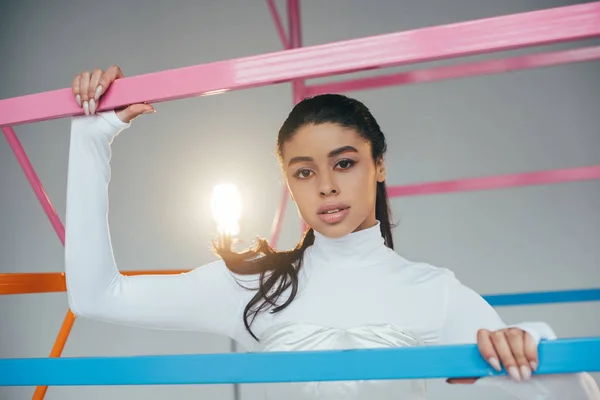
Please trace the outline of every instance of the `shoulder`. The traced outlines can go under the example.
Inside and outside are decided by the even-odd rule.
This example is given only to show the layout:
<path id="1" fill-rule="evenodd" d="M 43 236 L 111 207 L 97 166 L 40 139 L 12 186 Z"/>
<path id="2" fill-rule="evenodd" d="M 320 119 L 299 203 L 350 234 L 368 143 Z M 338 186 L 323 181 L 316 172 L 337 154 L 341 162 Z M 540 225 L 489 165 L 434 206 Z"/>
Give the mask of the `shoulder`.
<path id="1" fill-rule="evenodd" d="M 418 262 L 410 265 L 409 269 L 414 279 L 420 282 L 434 281 L 438 281 L 448 283 L 455 281 L 456 279 L 454 272 L 446 268 L 432 265 L 427 263 Z"/>
<path id="2" fill-rule="evenodd" d="M 394 259 L 393 264 L 402 274 L 404 279 L 415 284 L 423 284 L 427 283 L 445 285 L 450 285 L 458 281 L 453 271 L 447 268 L 436 266 L 426 262 L 408 260 L 398 254 Z"/>

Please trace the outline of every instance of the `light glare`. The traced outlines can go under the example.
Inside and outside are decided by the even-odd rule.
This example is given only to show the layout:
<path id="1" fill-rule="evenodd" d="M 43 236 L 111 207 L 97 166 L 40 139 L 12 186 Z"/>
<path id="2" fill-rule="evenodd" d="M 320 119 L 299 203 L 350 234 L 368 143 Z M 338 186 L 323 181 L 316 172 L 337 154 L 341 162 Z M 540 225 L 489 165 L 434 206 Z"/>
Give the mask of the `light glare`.
<path id="1" fill-rule="evenodd" d="M 239 232 L 239 219 L 241 218 L 242 206 L 242 201 L 241 196 L 234 184 L 221 184 L 214 187 L 211 202 L 213 216 L 217 224 L 217 229 L 220 234 L 237 235 Z"/>

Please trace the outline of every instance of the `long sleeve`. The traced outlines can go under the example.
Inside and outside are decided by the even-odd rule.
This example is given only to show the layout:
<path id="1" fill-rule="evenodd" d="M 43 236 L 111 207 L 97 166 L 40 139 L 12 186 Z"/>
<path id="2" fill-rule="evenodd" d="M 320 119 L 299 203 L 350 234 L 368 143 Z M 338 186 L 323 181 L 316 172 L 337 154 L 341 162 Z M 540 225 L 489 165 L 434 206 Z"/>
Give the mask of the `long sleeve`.
<path id="1" fill-rule="evenodd" d="M 113 111 L 95 115 L 72 118 L 67 188 L 65 267 L 69 306 L 76 315 L 112 323 L 153 329 L 206 331 L 232 337 L 241 318 L 242 306 L 241 302 L 242 294 L 233 276 L 221 261 L 216 261 L 182 274 L 125 276 L 120 273 L 114 260 L 108 222 L 108 188 L 111 172 L 110 168 L 111 144 L 118 133 L 130 125 L 122 122 Z"/>
<path id="2" fill-rule="evenodd" d="M 505 328 L 509 326 L 521 328 L 532 336 L 538 344 L 541 339 L 553 340 L 557 337 L 547 324 L 539 322 L 529 322 L 513 325 L 506 325 L 492 307 L 478 294 L 454 280 L 448 287 L 447 306 L 444 322 L 440 338 L 440 344 L 473 344 L 477 342 L 477 330 L 482 329 L 487 329 L 492 331 Z M 481 386 L 495 387 L 510 393 L 515 399 L 526 400 L 596 400 L 600 399 L 600 391 L 594 379 L 586 373 L 559 375 L 533 375 L 528 381 L 516 382 L 507 377 L 485 377 L 477 380 L 474 385 Z"/>

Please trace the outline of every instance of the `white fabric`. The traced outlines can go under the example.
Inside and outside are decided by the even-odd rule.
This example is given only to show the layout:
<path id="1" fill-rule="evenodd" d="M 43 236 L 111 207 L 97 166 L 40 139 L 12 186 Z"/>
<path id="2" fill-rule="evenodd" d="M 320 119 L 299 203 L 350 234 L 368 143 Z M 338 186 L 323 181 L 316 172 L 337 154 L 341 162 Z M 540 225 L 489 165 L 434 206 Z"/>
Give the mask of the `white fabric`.
<path id="1" fill-rule="evenodd" d="M 119 120 L 113 111 L 96 115 L 73 118 L 68 173 L 65 265 L 69 304 L 75 315 L 108 322 L 146 328 L 212 332 L 233 338 L 251 351 L 292 351 L 476 343 L 476 332 L 482 328 L 495 330 L 507 327 L 495 311 L 477 294 L 460 283 L 449 270 L 407 260 L 385 246 L 377 226 L 337 239 L 327 238 L 317 233 L 314 245 L 306 250 L 297 297 L 287 309 L 275 314 L 266 313 L 258 317 L 251 328 L 262 341 L 258 344 L 245 330 L 242 318 L 243 308 L 255 292 L 240 287 L 236 278 L 252 285 L 256 277 L 235 277 L 220 260 L 197 268 L 186 274 L 130 276 L 121 275 L 114 260 L 107 217 L 110 170 L 111 144 L 117 133 L 130 126 Z M 292 383 L 265 385 L 270 399 L 426 399 L 425 381 L 389 381 L 309 383 Z M 600 395 L 595 382 L 586 373 L 561 376 L 535 376 L 528 382 L 515 383 L 506 378 L 482 378 L 475 385 L 497 386 L 520 399 L 599 399 Z M 537 340 L 556 337 L 545 323 L 526 323 L 519 326 L 531 333 Z"/>

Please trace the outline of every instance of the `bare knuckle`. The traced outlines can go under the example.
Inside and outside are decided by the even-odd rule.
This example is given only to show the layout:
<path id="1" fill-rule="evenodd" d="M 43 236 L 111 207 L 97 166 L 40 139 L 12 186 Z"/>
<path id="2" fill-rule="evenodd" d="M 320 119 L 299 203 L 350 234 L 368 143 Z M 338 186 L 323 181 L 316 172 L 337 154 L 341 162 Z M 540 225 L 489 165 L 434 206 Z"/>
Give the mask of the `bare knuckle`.
<path id="1" fill-rule="evenodd" d="M 516 361 L 517 364 L 522 365 L 528 365 L 528 360 L 524 357 L 518 357 Z"/>
<path id="2" fill-rule="evenodd" d="M 513 354 L 513 357 L 519 362 L 518 360 L 525 359 L 524 353 L 523 353 L 522 349 L 520 349 L 512 347 L 511 349 Z"/>
<path id="3" fill-rule="evenodd" d="M 523 333 L 522 332 L 520 329 L 516 328 L 510 328 L 507 332 L 508 335 L 512 338 L 514 338 L 521 337 Z"/>
<path id="4" fill-rule="evenodd" d="M 504 331 L 500 330 L 492 333 L 492 335 L 491 335 L 494 340 L 498 340 L 503 338 L 504 336 Z"/>

